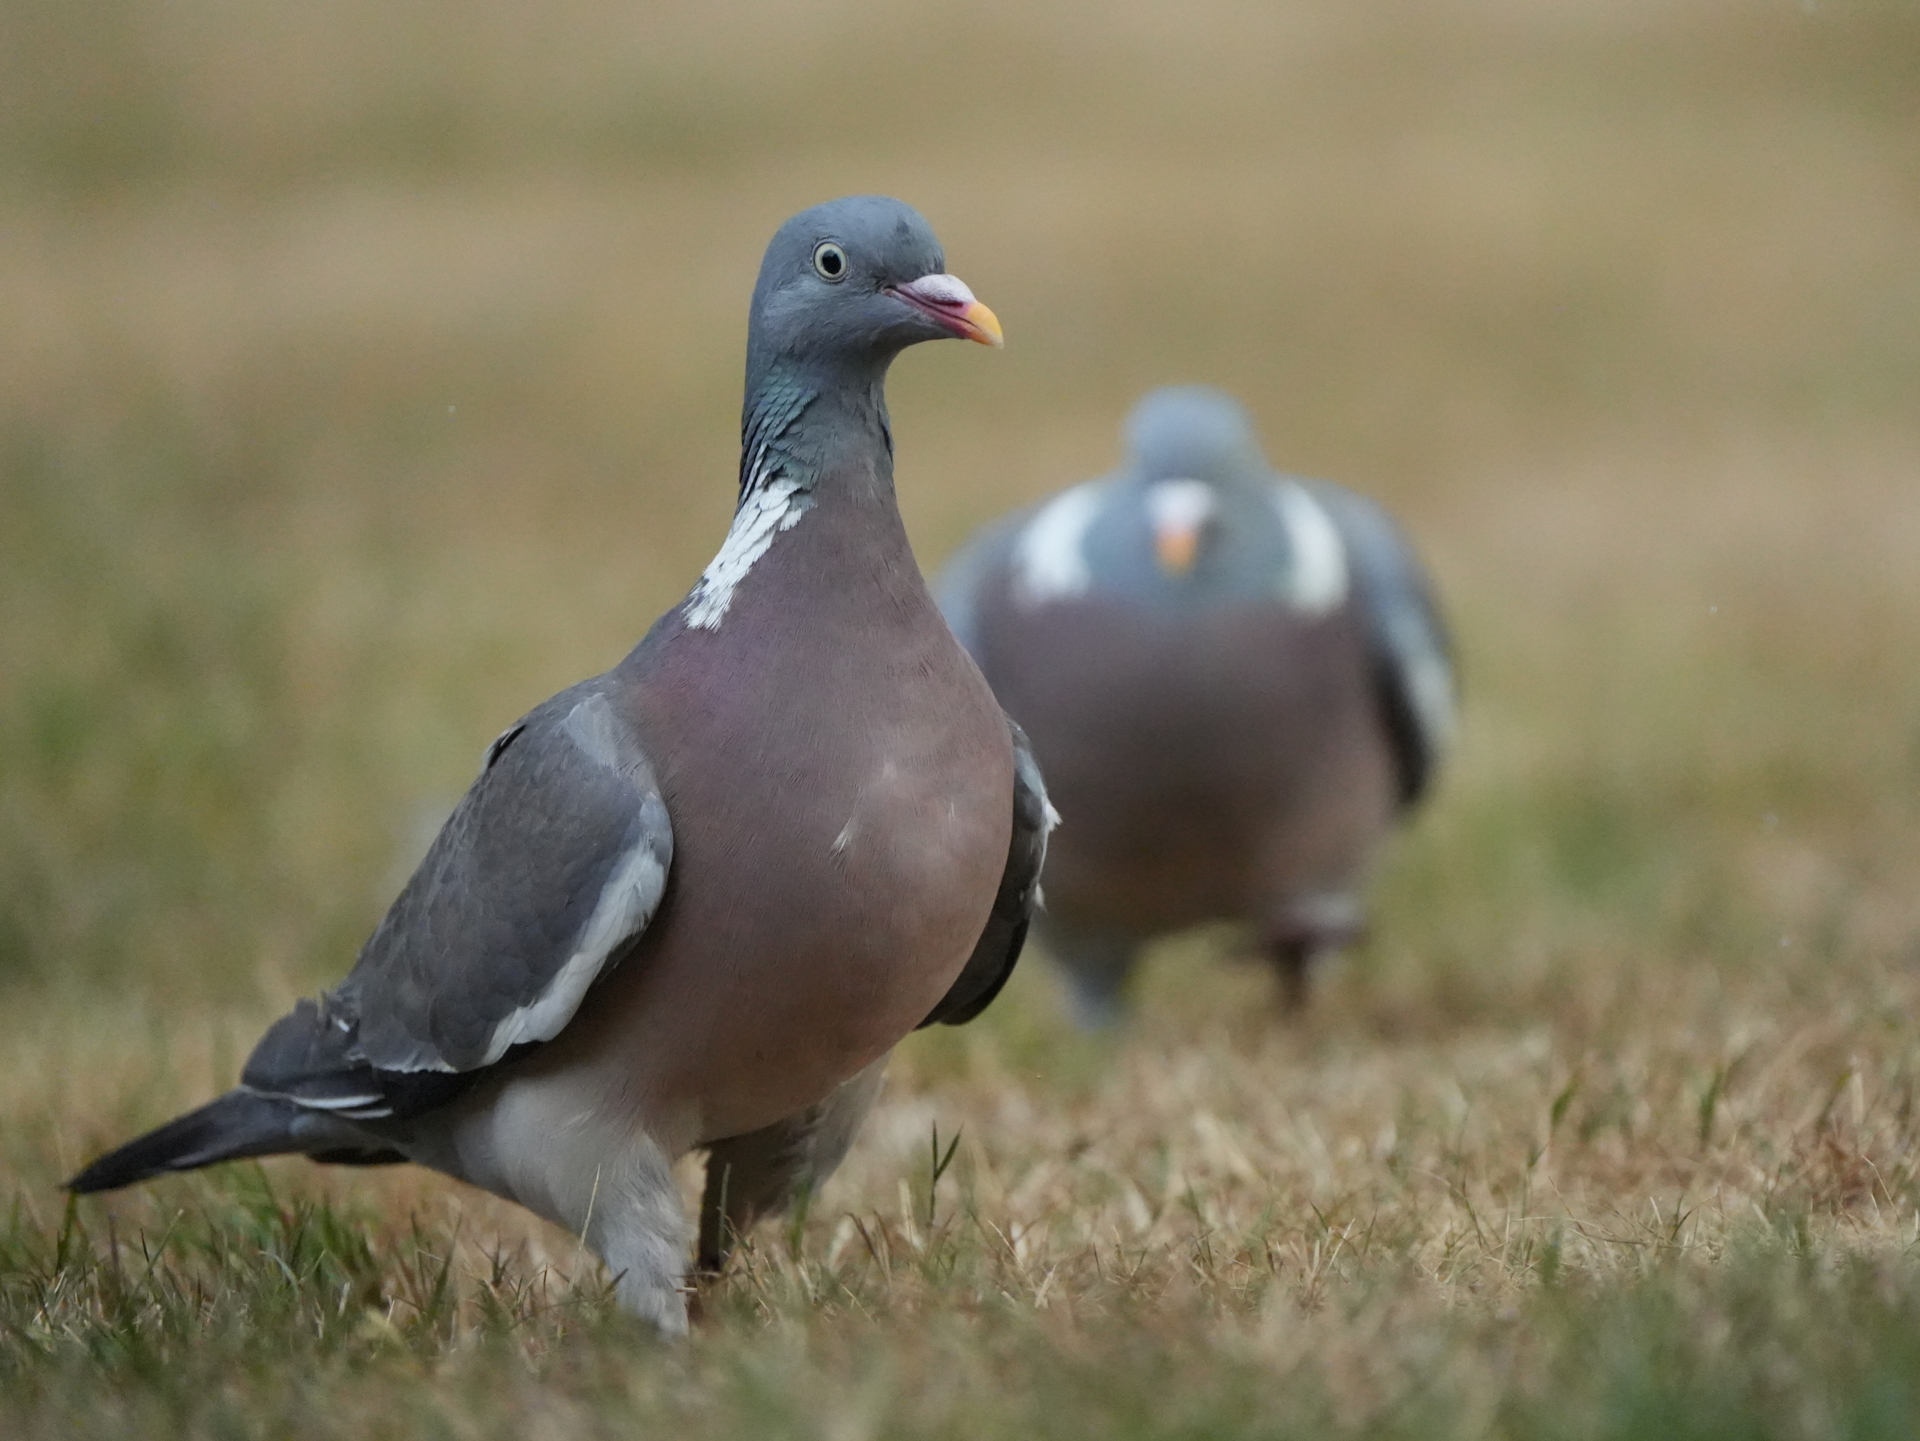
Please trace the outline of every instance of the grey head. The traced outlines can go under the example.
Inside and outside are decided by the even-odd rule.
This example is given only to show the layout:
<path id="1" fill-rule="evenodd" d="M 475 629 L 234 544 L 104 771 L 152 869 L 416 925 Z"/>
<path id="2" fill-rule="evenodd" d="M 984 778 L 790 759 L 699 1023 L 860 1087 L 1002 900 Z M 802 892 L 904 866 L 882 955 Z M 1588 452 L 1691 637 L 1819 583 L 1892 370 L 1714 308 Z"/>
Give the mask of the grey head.
<path id="1" fill-rule="evenodd" d="M 799 368 L 853 380 L 878 377 L 898 351 L 921 341 L 959 337 L 997 346 L 1002 343 L 999 322 L 959 279 L 945 275 L 943 250 L 926 220 L 910 206 L 885 196 L 854 196 L 831 201 L 798 213 L 781 226 L 768 246 L 752 298 L 748 340 L 748 394 L 771 371 Z"/>
<path id="2" fill-rule="evenodd" d="M 779 227 L 765 253 L 750 308 L 742 431 L 741 500 L 777 471 L 804 485 L 834 443 L 858 437 L 889 446 L 882 390 L 887 367 L 903 348 L 928 339 L 963 338 L 994 346 L 1002 344 L 999 322 L 962 281 L 945 273 L 942 248 L 925 219 L 910 206 L 886 196 L 856 196 L 834 200 L 798 213 Z"/>
<path id="3" fill-rule="evenodd" d="M 1103 588 L 1174 609 L 1272 595 L 1301 560 L 1285 509 L 1277 505 L 1281 479 L 1266 461 L 1248 414 L 1234 398 L 1207 386 L 1181 386 L 1155 390 L 1138 402 L 1123 428 L 1128 453 L 1098 517 L 1088 526 L 1085 547 L 1088 564 Z"/>
<path id="4" fill-rule="evenodd" d="M 1124 425 L 1128 473 L 1144 484 L 1163 479 L 1191 478 L 1217 485 L 1242 486 L 1267 478 L 1271 474 L 1249 416 L 1237 400 L 1216 388 L 1197 385 L 1159 388 L 1139 400 Z"/>

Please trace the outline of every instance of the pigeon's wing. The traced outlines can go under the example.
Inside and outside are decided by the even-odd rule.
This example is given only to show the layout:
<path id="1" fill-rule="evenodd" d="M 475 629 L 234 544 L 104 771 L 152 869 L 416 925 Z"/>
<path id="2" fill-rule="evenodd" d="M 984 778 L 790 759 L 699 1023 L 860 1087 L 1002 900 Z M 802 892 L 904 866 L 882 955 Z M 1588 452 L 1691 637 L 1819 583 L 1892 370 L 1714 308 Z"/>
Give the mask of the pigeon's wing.
<path id="1" fill-rule="evenodd" d="M 537 709 L 492 744 L 479 775 L 339 988 L 316 1001 L 303 1001 L 264 1036 L 242 1073 L 243 1088 L 357 1122 L 404 1117 L 451 1098 L 478 1072 L 525 1047 L 553 1039 L 567 1025 L 595 982 L 634 947 L 662 899 L 672 856 L 671 826 L 656 778 L 639 738 L 620 714 L 607 678 L 578 685 Z"/>
<path id="2" fill-rule="evenodd" d="M 1366 620 L 1381 703 L 1398 764 L 1401 802 L 1410 805 L 1424 793 L 1456 727 L 1457 686 L 1450 635 L 1429 577 L 1405 535 L 1379 505 L 1338 485 L 1312 482 L 1310 489 L 1333 519 L 1344 544 Z"/>
<path id="3" fill-rule="evenodd" d="M 1059 818 L 1048 799 L 1042 777 L 1023 730 L 1009 719 L 1015 754 L 1012 828 L 1007 863 L 985 928 L 962 973 L 920 1027 L 936 1024 L 960 1025 L 972 1020 L 993 1001 L 1007 981 L 1023 949 L 1033 912 L 1040 901 L 1040 880 L 1049 834 Z"/>

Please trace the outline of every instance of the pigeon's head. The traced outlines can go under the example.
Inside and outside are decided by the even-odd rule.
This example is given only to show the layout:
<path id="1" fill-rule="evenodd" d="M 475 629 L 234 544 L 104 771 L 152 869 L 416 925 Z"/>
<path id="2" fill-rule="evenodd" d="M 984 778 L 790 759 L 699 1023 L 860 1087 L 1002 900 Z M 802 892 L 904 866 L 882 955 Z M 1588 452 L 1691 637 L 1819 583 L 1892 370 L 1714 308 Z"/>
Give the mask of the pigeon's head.
<path id="1" fill-rule="evenodd" d="M 945 273 L 942 248 L 922 215 L 900 201 L 876 195 L 834 200 L 799 213 L 781 226 L 768 247 L 754 293 L 749 332 L 749 352 L 763 362 L 777 358 L 883 366 L 903 347 L 925 340 L 959 337 L 994 346 L 1003 344 L 998 318 L 957 278 Z"/>
<path id="2" fill-rule="evenodd" d="M 1205 385 L 1157 388 L 1136 404 L 1125 425 L 1129 469 L 1149 481 L 1188 477 L 1216 484 L 1229 484 L 1262 474 L 1268 469 L 1250 419 L 1242 406 L 1228 394 Z"/>
<path id="3" fill-rule="evenodd" d="M 1144 491 L 1143 500 L 1157 566 L 1170 578 L 1186 577 L 1221 529 L 1241 521 L 1240 511 L 1257 513 L 1263 504 L 1254 489 L 1269 471 L 1245 409 L 1230 396 L 1208 386 L 1166 387 L 1150 393 L 1137 404 L 1126 423 L 1127 471 Z"/>

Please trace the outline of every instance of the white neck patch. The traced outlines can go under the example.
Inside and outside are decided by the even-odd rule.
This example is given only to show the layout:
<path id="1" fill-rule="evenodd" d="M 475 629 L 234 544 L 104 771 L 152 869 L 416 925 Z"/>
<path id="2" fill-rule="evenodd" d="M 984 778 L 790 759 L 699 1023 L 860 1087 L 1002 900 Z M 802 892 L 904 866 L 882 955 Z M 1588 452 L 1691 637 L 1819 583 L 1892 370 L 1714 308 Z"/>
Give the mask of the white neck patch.
<path id="1" fill-rule="evenodd" d="M 1084 536 L 1098 514 L 1101 499 L 1099 482 L 1087 482 L 1066 491 L 1046 504 L 1019 533 L 1014 552 L 1016 599 L 1029 608 L 1087 592 L 1093 579 L 1083 551 Z"/>
<path id="2" fill-rule="evenodd" d="M 1275 487 L 1273 502 L 1289 541 L 1291 564 L 1280 584 L 1280 594 L 1296 609 L 1316 616 L 1338 607 L 1347 597 L 1349 580 L 1344 543 L 1327 512 L 1305 487 L 1287 480 Z"/>
<path id="3" fill-rule="evenodd" d="M 777 534 L 792 529 L 814 502 L 798 482 L 783 475 L 755 485 L 739 508 L 721 548 L 696 583 L 685 604 L 684 612 L 688 628 L 716 630 L 730 607 L 736 589 L 754 565 L 771 546 Z"/>

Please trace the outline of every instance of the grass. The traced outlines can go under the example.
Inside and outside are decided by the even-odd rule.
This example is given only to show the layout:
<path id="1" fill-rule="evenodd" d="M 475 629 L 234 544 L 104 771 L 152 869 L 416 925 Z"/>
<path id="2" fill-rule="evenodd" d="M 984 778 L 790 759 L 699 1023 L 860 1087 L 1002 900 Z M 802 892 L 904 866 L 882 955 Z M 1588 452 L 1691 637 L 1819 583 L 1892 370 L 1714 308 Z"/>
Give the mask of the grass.
<path id="1" fill-rule="evenodd" d="M 0 999 L 0 1430 L 10 1436 L 1299 1436 L 1904 1437 L 1920 1422 L 1920 901 L 1919 283 L 1910 257 L 1920 211 L 1920 24 L 1907 4 L 1539 6 L 1498 0 L 1116 9 L 1095 27 L 1073 6 L 701 8 L 344 5 L 242 16 L 205 3 L 23 4 L 0 26 Z M 1374 930 L 1296 1026 L 1276 1021 L 1264 979 L 1202 935 L 1154 957 L 1135 1022 L 1111 1038 L 1072 1035 L 1038 956 L 975 1027 L 913 1038 L 849 1164 L 796 1224 L 766 1226 L 680 1350 L 628 1326 L 575 1239 L 424 1173 L 244 1164 L 69 1207 L 56 1186 L 90 1152 L 223 1087 L 268 1019 L 341 971 L 498 727 L 549 692 L 612 661 L 696 575 L 726 524 L 745 298 L 763 240 L 798 205 L 866 188 L 912 198 L 1009 329 L 1004 355 L 935 347 L 905 358 L 892 387 L 904 507 L 923 557 L 936 560 L 979 520 L 1110 463 L 1123 409 L 1151 382 L 1210 379 L 1246 397 L 1278 462 L 1375 492 L 1406 518 L 1440 573 L 1464 648 L 1468 727 L 1436 798 L 1382 867 Z"/>

